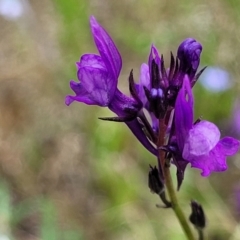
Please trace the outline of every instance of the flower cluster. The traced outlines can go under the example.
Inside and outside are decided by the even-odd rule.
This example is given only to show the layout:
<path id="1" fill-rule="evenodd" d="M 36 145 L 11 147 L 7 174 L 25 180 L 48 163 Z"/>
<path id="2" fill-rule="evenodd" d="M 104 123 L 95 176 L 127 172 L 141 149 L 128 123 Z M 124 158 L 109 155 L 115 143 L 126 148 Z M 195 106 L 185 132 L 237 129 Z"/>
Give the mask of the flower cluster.
<path id="1" fill-rule="evenodd" d="M 165 158 L 177 166 L 178 188 L 179 188 L 183 179 L 186 166 L 189 162 L 192 167 L 202 169 L 202 176 L 207 176 L 212 172 L 226 171 L 227 167 L 226 162 L 226 157 L 233 155 L 239 150 L 239 141 L 233 138 L 229 137 L 220 138 L 220 132 L 216 125 L 210 122 L 198 119 L 195 123 L 193 117 L 193 98 L 192 89 L 200 75 L 204 69 L 197 72 L 199 65 L 202 48 L 201 44 L 194 39 L 190 38 L 186 39 L 179 45 L 176 58 L 171 52 L 169 68 L 166 68 L 163 56 L 160 56 L 156 47 L 152 45 L 149 53 L 148 64 L 143 63 L 140 70 L 140 76 L 139 83 L 135 83 L 132 70 L 128 79 L 130 96 L 126 95 L 119 90 L 117 86 L 122 64 L 121 56 L 113 41 L 103 27 L 98 23 L 94 17 L 90 17 L 90 24 L 92 33 L 99 55 L 93 54 L 84 54 L 77 63 L 77 75 L 80 82 L 71 81 L 70 86 L 76 95 L 66 97 L 65 103 L 69 105 L 74 101 L 82 102 L 89 105 L 97 105 L 103 107 L 107 107 L 118 116 L 115 117 L 99 118 L 104 120 L 124 122 L 145 148 L 159 159 L 159 149 L 166 151 Z M 159 136 L 163 133 L 159 122 L 164 122 L 167 130 L 164 132 L 166 144 L 159 146 Z"/>

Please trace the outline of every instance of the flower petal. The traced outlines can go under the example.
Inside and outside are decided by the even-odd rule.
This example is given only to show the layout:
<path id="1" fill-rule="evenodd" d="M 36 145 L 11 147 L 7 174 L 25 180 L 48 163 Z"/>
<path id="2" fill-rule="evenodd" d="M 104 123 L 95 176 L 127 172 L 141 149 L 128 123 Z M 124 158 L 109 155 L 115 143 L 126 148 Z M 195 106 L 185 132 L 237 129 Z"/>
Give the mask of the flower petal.
<path id="1" fill-rule="evenodd" d="M 90 21 L 91 28 L 94 40 L 102 59 L 111 75 L 113 79 L 115 87 L 116 89 L 117 84 L 117 80 L 119 76 L 121 70 L 122 64 L 122 60 L 120 55 L 114 43 L 111 38 L 105 30 L 97 21 L 93 16 L 91 16 Z"/>
<path id="2" fill-rule="evenodd" d="M 150 89 L 150 79 L 149 70 L 149 66 L 147 64 L 143 63 L 141 66 L 140 71 L 140 75 L 139 84 L 145 86 L 149 89 Z"/>
<path id="3" fill-rule="evenodd" d="M 229 156 L 236 154 L 239 149 L 240 143 L 238 142 L 240 141 L 231 137 L 225 137 L 219 141 L 218 146 L 220 150 L 224 155 Z"/>
<path id="4" fill-rule="evenodd" d="M 153 131 L 157 134 L 159 130 L 159 119 L 157 119 L 153 113 L 149 113 L 151 118 L 152 126 Z"/>
<path id="5" fill-rule="evenodd" d="M 159 55 L 159 53 L 157 49 L 153 44 L 151 47 L 151 48 L 149 56 L 149 59 L 148 63 L 150 71 L 150 76 L 151 74 L 151 70 L 152 60 L 155 60 L 155 62 L 159 67 L 160 65 L 161 59 Z"/>
<path id="6" fill-rule="evenodd" d="M 79 68 L 78 73 L 78 77 L 81 81 L 82 84 L 91 97 L 91 99 L 95 101 L 96 105 L 103 106 L 107 106 L 110 102 L 114 93 L 115 93 L 113 89 L 109 89 L 109 87 L 108 83 L 111 82 L 111 77 L 108 73 L 106 69 L 100 68 L 89 67 L 91 66 L 87 67 L 83 67 Z"/>
<path id="7" fill-rule="evenodd" d="M 138 88 L 138 91 L 139 97 L 141 100 L 145 108 L 147 103 L 148 102 L 145 94 L 144 87 L 147 87 L 150 91 L 150 80 L 149 69 L 148 65 L 144 63 L 144 64 L 141 65 L 140 71 L 140 75 L 139 84 L 137 84 Z"/>
<path id="8" fill-rule="evenodd" d="M 106 69 L 106 67 L 101 57 L 95 54 L 85 54 L 81 56 L 80 61 L 76 63 L 78 69 L 82 67 L 86 67 L 89 66 L 95 68 L 102 69 Z"/>
<path id="9" fill-rule="evenodd" d="M 72 81 L 70 82 L 70 86 L 77 96 L 73 97 L 74 96 L 67 96 L 66 101 L 67 106 L 73 102 L 71 101 L 78 101 L 86 103 L 86 104 L 103 106 L 107 106 L 111 100 L 114 94 L 115 88 L 112 83 L 112 78 L 109 77 L 109 73 L 105 66 L 105 65 L 100 56 L 93 54 L 86 54 L 81 57 L 80 61 L 76 63 L 78 70 L 78 76 L 80 83 L 76 83 Z"/>
<path id="10" fill-rule="evenodd" d="M 81 83 L 77 83 L 73 81 L 70 81 L 70 86 L 72 90 L 76 93 L 76 96 L 69 96 L 71 95 L 66 96 L 65 100 L 65 104 L 69 106 L 73 101 L 77 101 L 82 102 L 89 105 L 95 105 L 96 103 L 95 101 L 91 99 L 91 97 L 88 93 L 84 88 Z"/>
<path id="11" fill-rule="evenodd" d="M 160 69 L 161 58 L 160 58 L 157 48 L 153 45 L 152 44 L 149 56 L 148 64 L 149 68 L 149 74 L 151 81 L 151 86 L 149 87 L 153 88 L 151 87 L 156 87 L 153 82 L 153 78 L 152 74 L 155 74 L 153 73 L 152 72 L 153 59 L 155 63 L 158 67 Z"/>
<path id="12" fill-rule="evenodd" d="M 211 151 L 210 151 L 208 155 L 204 155 L 196 157 L 193 160 L 192 158 L 191 165 L 192 167 L 201 169 L 202 171 L 201 175 L 205 177 L 209 176 L 211 173 L 212 172 L 221 172 L 227 170 L 226 157 L 221 151 L 221 147 L 218 143 L 215 148 Z"/>
<path id="13" fill-rule="evenodd" d="M 116 88 L 115 82 L 109 73 L 101 57 L 97 55 L 93 54 L 86 54 L 81 57 L 80 62 L 76 63 L 78 70 L 78 77 L 84 87 L 89 93 L 93 95 L 92 99 L 93 98 L 101 92 L 100 96 L 101 95 L 105 96 L 102 100 L 96 99 L 97 105 L 104 106 L 106 106 L 111 100 L 115 92 Z M 86 73 L 88 73 L 87 75 L 86 77 Z"/>
<path id="14" fill-rule="evenodd" d="M 176 135 L 178 146 L 181 151 L 183 151 L 184 145 L 185 140 L 188 135 L 189 132 L 192 127 L 193 117 L 193 97 L 191 88 L 189 80 L 187 76 L 185 76 L 183 83 L 183 85 L 178 94 L 175 105 L 175 127 Z"/>
<path id="15" fill-rule="evenodd" d="M 195 124 L 191 130 L 190 129 L 189 134 L 185 142 L 183 152 L 183 158 L 190 161 L 192 159 L 199 156 L 206 155 L 216 146 L 220 138 L 220 132 L 216 125 L 210 122 L 206 121 L 200 121 L 199 123 Z"/>

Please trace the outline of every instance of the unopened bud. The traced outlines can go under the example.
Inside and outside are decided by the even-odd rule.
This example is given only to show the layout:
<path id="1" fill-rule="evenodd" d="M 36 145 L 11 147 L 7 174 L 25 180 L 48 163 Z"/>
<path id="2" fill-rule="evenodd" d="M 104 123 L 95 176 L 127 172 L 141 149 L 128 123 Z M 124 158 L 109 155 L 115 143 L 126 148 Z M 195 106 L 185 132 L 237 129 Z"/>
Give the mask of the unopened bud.
<path id="1" fill-rule="evenodd" d="M 196 202 L 197 201 L 192 200 L 191 203 L 192 212 L 189 218 L 190 222 L 198 229 L 203 229 L 205 227 L 206 223 L 205 215 L 203 209 L 201 205 Z"/>
<path id="2" fill-rule="evenodd" d="M 148 177 L 148 185 L 151 191 L 151 192 L 155 193 L 159 195 L 160 194 L 164 191 L 164 185 L 160 178 L 158 169 L 155 167 L 157 166 L 153 167 L 150 165 L 150 169 Z"/>

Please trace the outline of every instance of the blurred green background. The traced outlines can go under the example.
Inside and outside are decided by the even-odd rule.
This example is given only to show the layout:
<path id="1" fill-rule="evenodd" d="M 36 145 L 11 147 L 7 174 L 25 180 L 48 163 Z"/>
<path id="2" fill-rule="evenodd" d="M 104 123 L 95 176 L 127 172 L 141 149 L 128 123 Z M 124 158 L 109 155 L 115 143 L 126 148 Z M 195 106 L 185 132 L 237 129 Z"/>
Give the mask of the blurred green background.
<path id="1" fill-rule="evenodd" d="M 218 92 L 212 92 L 199 83 L 195 86 L 196 118 L 201 116 L 218 124 L 223 135 L 233 135 L 240 138 L 240 130 L 237 126 L 238 120 L 240 84 L 240 0 L 163 1 L 159 0 L 120 1 L 102 0 L 0 0 L 0 173 L 0 239 L 39 240 L 92 240 L 101 239 L 128 240 L 186 239 L 172 211 L 154 207 L 159 201 L 156 195 L 152 195 L 147 186 L 147 179 L 149 164 L 155 165 L 155 159 L 137 141 L 124 124 L 100 121 L 97 117 L 114 116 L 106 109 L 74 103 L 68 108 L 64 103 L 65 96 L 72 93 L 69 87 L 69 79 L 77 79 L 75 64 L 83 53 L 96 52 L 89 27 L 89 16 L 94 15 L 110 34 L 118 47 L 123 59 L 123 67 L 119 81 L 119 87 L 123 92 L 128 93 L 127 79 L 130 70 L 134 68 L 134 78 L 138 81 L 140 65 L 148 59 L 150 46 L 153 42 L 164 56 L 167 64 L 171 50 L 175 54 L 179 44 L 185 37 L 194 37 L 203 44 L 201 66 L 217 66 L 230 74 L 231 88 Z M 240 239 L 240 214 L 236 194 L 240 185 L 240 156 L 228 160 L 229 170 L 223 173 L 214 173 L 208 178 L 201 178 L 199 170 L 187 168 L 185 180 L 178 195 L 186 215 L 190 214 L 190 200 L 195 199 L 203 205 L 207 216 L 208 224 L 205 235 L 212 240 Z M 175 169 L 173 165 L 172 172 L 175 179 Z"/>

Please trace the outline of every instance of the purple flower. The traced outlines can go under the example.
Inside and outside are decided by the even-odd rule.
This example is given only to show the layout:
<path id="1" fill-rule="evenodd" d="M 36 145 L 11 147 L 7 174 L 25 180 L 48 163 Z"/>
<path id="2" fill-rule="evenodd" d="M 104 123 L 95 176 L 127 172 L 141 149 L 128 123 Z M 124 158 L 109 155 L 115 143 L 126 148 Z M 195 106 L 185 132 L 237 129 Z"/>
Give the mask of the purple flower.
<path id="1" fill-rule="evenodd" d="M 94 40 L 100 54 L 100 56 L 93 54 L 85 54 L 81 57 L 80 62 L 77 62 L 77 74 L 79 79 L 82 83 L 76 83 L 73 81 L 70 82 L 70 86 L 74 92 L 75 92 L 76 96 L 67 96 L 65 101 L 68 106 L 74 101 L 78 101 L 87 104 L 91 105 L 108 106 L 112 100 L 115 94 L 117 87 L 117 83 L 119 75 L 121 70 L 122 64 L 122 60 L 120 55 L 114 43 L 108 34 L 98 23 L 94 17 L 90 17 L 90 23 L 92 32 Z"/>
<path id="2" fill-rule="evenodd" d="M 227 156 L 233 155 L 238 151 L 239 147 L 239 141 L 231 137 L 225 137 L 220 140 L 220 132 L 216 125 L 210 122 L 206 121 L 199 121 L 194 124 L 193 121 L 193 97 L 190 83 L 189 78 L 185 76 L 182 88 L 179 92 L 176 100 L 175 111 L 175 132 L 178 149 L 181 154 L 181 156 L 187 163 L 190 162 L 192 167 L 201 169 L 202 171 L 201 175 L 205 177 L 210 175 L 212 172 L 216 172 L 225 171 L 227 168 L 226 160 Z"/>
<path id="3" fill-rule="evenodd" d="M 90 19 L 90 25 L 95 43 L 100 55 L 92 54 L 84 54 L 77 63 L 77 75 L 80 82 L 78 83 L 71 81 L 70 84 L 71 89 L 75 92 L 76 96 L 67 96 L 65 100 L 66 105 L 70 105 L 74 101 L 82 102 L 89 105 L 97 105 L 103 107 L 107 107 L 116 114 L 118 115 L 118 117 L 112 118 L 102 118 L 100 119 L 122 122 L 124 121 L 138 139 L 151 153 L 155 154 L 158 152 L 145 135 L 142 129 L 142 125 L 138 122 L 137 118 L 142 108 L 142 103 L 137 94 L 134 85 L 132 73 L 131 73 L 129 78 L 130 90 L 132 97 L 128 97 L 118 90 L 117 86 L 118 80 L 122 65 L 122 59 L 114 43 L 111 38 L 105 30 L 96 20 L 93 16 Z"/>

